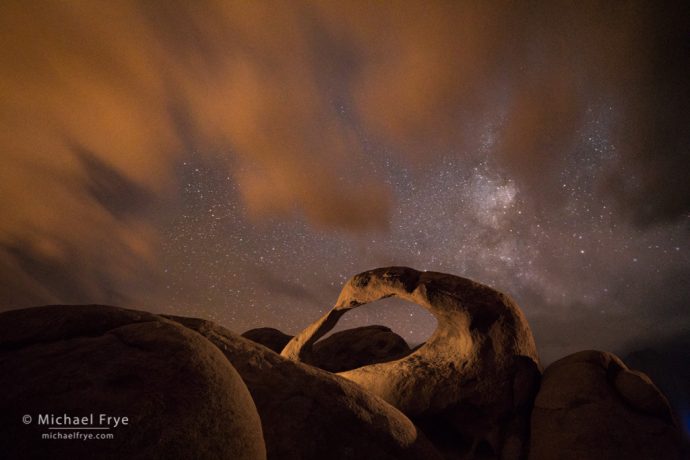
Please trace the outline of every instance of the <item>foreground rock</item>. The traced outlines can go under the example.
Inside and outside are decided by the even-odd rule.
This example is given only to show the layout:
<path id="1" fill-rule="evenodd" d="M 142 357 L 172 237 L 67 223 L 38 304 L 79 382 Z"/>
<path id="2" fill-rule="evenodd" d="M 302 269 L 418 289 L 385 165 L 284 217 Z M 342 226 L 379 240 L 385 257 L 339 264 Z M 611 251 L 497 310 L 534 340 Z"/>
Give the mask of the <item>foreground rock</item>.
<path id="1" fill-rule="evenodd" d="M 404 339 L 384 326 L 375 325 L 356 328 L 338 332 L 318 342 L 314 346 L 312 354 L 307 362 L 312 365 L 331 372 L 340 372 L 355 369 L 367 365 L 399 359 L 411 353 L 411 349 Z"/>
<path id="2" fill-rule="evenodd" d="M 582 351 L 555 362 L 544 371 L 542 383 L 535 402 L 531 424 L 530 460 L 537 460 L 558 458 L 565 460 L 630 459 L 664 459 L 669 460 L 685 458 L 682 453 L 682 438 L 666 399 L 645 374 L 628 369 L 623 362 L 610 353 L 594 351 Z"/>
<path id="3" fill-rule="evenodd" d="M 52 306 L 0 313 L 0 450 L 2 458 L 23 459 L 47 458 L 56 459 L 98 458 L 103 459 L 236 459 L 257 460 L 266 458 L 260 422 L 255 406 L 245 385 L 236 371 L 219 350 L 200 335 L 176 323 L 148 313 L 101 306 Z M 100 414 L 128 418 L 128 424 L 104 430 L 48 430 L 61 422 L 39 425 L 39 414 L 79 416 L 94 414 L 94 424 L 100 427 Z M 113 434 L 110 440 L 42 440 L 42 433 L 77 433 Z M 22 423 L 25 415 L 33 417 L 30 424 Z"/>
<path id="4" fill-rule="evenodd" d="M 339 374 L 386 400 L 423 425 L 428 433 L 443 434 L 432 439 L 452 457 L 461 458 L 485 457 L 490 458 L 517 459 L 524 455 L 529 422 L 529 410 L 538 384 L 539 372 L 538 356 L 530 329 L 519 307 L 507 296 L 488 287 L 467 279 L 440 273 L 418 271 L 402 267 L 390 267 L 368 271 L 355 276 L 344 286 L 334 308 L 293 338 L 283 350 L 282 355 L 293 360 L 308 362 L 314 358 L 316 341 L 332 329 L 342 315 L 352 309 L 386 297 L 395 296 L 415 303 L 429 310 L 437 319 L 438 327 L 426 343 L 410 355 L 398 360 L 365 366 Z"/>
<path id="5" fill-rule="evenodd" d="M 292 336 L 288 335 L 277 329 L 268 327 L 263 327 L 249 330 L 243 333 L 242 336 L 266 347 L 279 354 L 285 346 L 292 338 Z"/>
<path id="6" fill-rule="evenodd" d="M 269 459 L 283 460 L 300 459 L 441 459 L 440 455 L 413 423 L 402 413 L 379 398 L 364 391 L 357 385 L 338 376 L 310 366 L 288 360 L 209 321 L 169 316 L 202 334 L 217 346 L 238 371 L 249 388 L 260 415 Z"/>

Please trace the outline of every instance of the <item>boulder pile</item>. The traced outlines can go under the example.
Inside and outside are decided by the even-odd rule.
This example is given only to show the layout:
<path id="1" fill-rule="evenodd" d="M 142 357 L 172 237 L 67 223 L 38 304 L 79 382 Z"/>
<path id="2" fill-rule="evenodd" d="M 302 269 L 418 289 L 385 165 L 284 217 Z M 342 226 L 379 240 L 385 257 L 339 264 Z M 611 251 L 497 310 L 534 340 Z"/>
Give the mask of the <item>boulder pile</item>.
<path id="1" fill-rule="evenodd" d="M 347 281 L 333 309 L 293 337 L 271 328 L 252 329 L 241 336 L 211 321 L 104 306 L 46 306 L 0 313 L 0 457 L 15 459 L 129 458 L 204 459 L 426 459 L 683 459 L 688 455 L 678 423 L 664 395 L 645 374 L 628 368 L 619 358 L 607 352 L 585 351 L 563 358 L 542 371 L 534 341 L 524 315 L 513 299 L 489 287 L 457 276 L 391 266 L 362 273 Z M 402 338 L 384 326 L 367 326 L 325 336 L 345 312 L 392 295 L 416 303 L 436 316 L 439 325 L 428 341 L 412 351 Z M 79 439 L 54 439 L 57 433 L 81 433 Z M 86 435 L 109 435 L 103 439 L 81 439 Z"/>

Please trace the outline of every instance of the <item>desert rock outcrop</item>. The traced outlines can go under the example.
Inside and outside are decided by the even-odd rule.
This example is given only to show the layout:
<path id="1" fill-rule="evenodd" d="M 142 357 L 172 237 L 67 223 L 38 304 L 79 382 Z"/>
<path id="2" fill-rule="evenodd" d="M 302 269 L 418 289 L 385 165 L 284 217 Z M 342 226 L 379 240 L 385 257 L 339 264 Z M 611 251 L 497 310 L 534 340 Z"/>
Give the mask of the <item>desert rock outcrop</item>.
<path id="1" fill-rule="evenodd" d="M 293 338 L 283 350 L 282 355 L 294 360 L 309 362 L 314 353 L 314 343 L 334 327 L 340 317 L 349 310 L 386 297 L 395 296 L 417 304 L 430 311 L 437 319 L 438 327 L 425 344 L 406 357 L 389 362 L 373 364 L 337 374 L 357 383 L 370 392 L 380 396 L 428 428 L 428 432 L 451 432 L 445 438 L 456 438 L 455 443 L 444 448 L 458 458 L 479 455 L 496 458 L 520 458 L 524 451 L 530 406 L 538 384 L 539 372 L 538 356 L 530 329 L 519 307 L 506 295 L 471 280 L 436 272 L 421 272 L 401 266 L 371 270 L 355 276 L 346 283 L 333 309 Z"/>
<path id="2" fill-rule="evenodd" d="M 266 457 L 259 416 L 246 386 L 237 372 L 218 349 L 197 333 L 176 323 L 148 313 L 103 306 L 50 306 L 0 313 L 0 450 L 3 458 L 22 459 L 50 458 L 55 459 L 95 458 L 106 459 L 148 459 L 152 458 L 260 460 Z M 100 414 L 128 418 L 128 423 L 98 431 L 64 429 L 64 433 L 111 433 L 114 439 L 82 440 L 42 440 L 42 433 L 55 433 L 62 430 L 48 430 L 52 426 L 75 426 L 59 422 L 39 423 L 41 414 L 60 416 L 93 416 L 94 420 L 87 425 L 100 424 Z M 27 425 L 22 418 L 27 415 L 33 419 Z"/>
<path id="3" fill-rule="evenodd" d="M 435 448 L 405 415 L 381 399 L 364 391 L 357 385 L 334 374 L 303 364 L 288 360 L 253 342 L 209 321 L 188 318 L 170 317 L 199 332 L 219 348 L 242 376 L 256 404 L 261 419 L 269 459 L 283 460 L 360 459 L 441 459 Z"/>
<path id="4" fill-rule="evenodd" d="M 473 281 L 449 275 L 395 267 L 372 270 L 355 276 L 345 285 L 333 310 L 282 346 L 290 337 L 270 327 L 245 332 L 268 348 L 209 321 L 103 306 L 48 306 L 0 313 L 0 457 L 24 459 L 120 458 L 320 460 L 327 459 L 436 460 L 654 459 L 683 460 L 689 452 L 667 399 L 645 374 L 631 369 L 611 353 L 585 350 L 550 364 L 542 376 L 530 330 L 518 306 L 508 296 Z M 437 319 L 438 327 L 428 341 L 411 351 L 403 339 L 384 326 L 369 326 L 339 332 L 319 341 L 347 310 L 393 295 L 427 308 Z M 41 439 L 51 426 L 74 428 L 64 422 L 41 422 L 42 414 L 76 417 L 93 415 L 100 426 L 99 414 L 127 419 L 127 423 L 108 428 L 114 439 L 61 441 Z"/>
<path id="5" fill-rule="evenodd" d="M 644 459 L 678 460 L 682 458 L 682 439 L 666 399 L 645 374 L 630 369 L 619 359 L 611 353 L 595 351 L 582 351 L 556 361 L 545 370 L 533 411 L 531 425 L 530 460 L 544 460 L 556 458 L 565 460 Z"/>

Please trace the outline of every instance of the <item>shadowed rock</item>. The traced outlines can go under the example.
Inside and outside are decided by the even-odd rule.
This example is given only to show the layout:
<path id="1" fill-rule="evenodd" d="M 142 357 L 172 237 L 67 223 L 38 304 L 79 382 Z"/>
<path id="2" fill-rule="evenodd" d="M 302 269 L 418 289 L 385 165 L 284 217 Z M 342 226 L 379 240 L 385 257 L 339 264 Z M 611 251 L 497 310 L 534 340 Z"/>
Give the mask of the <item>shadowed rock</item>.
<path id="1" fill-rule="evenodd" d="M 221 352 L 202 336 L 176 323 L 152 314 L 104 306 L 51 306 L 12 311 L 0 314 L 0 448 L 2 458 L 25 459 L 43 458 L 60 459 L 90 458 L 111 459 L 189 458 L 258 460 L 266 457 L 260 422 L 255 406 L 243 381 Z M 128 423 L 106 431 L 68 430 L 63 432 L 110 433 L 115 438 L 94 440 L 42 440 L 42 433 L 58 433 L 47 428 L 57 424 L 39 425 L 39 414 L 79 416 L 94 414 L 94 424 L 98 424 L 100 414 L 129 418 Z M 23 415 L 30 415 L 34 420 L 28 425 L 22 422 Z"/>
<path id="2" fill-rule="evenodd" d="M 364 391 L 357 385 L 334 374 L 306 365 L 288 360 L 273 352 L 208 321 L 186 318 L 170 317 L 199 332 L 219 348 L 242 376 L 255 402 L 260 415 L 269 459 L 283 460 L 302 459 L 438 459 L 442 458 L 433 446 L 405 415 L 379 398 Z"/>
<path id="3" fill-rule="evenodd" d="M 380 396 L 419 422 L 430 433 L 442 435 L 431 438 L 452 457 L 520 458 L 524 454 L 531 403 L 538 384 L 539 372 L 537 352 L 530 329 L 520 309 L 509 297 L 488 287 L 464 278 L 433 272 L 421 272 L 401 266 L 371 270 L 355 276 L 346 283 L 333 309 L 293 338 L 282 351 L 282 355 L 293 360 L 308 362 L 313 359 L 315 342 L 333 328 L 341 316 L 349 310 L 386 297 L 395 296 L 415 303 L 430 311 L 437 319 L 438 327 L 429 340 L 412 354 L 394 361 L 369 365 L 337 374 L 357 383 L 370 392 Z"/>
<path id="4" fill-rule="evenodd" d="M 611 353 L 595 351 L 581 351 L 555 362 L 545 370 L 532 415 L 531 426 L 530 460 L 543 460 L 557 458 L 565 460 L 630 459 L 662 459 L 671 460 L 684 458 L 682 451 L 682 438 L 665 397 L 645 374 L 627 368 L 623 362 Z"/>
<path id="5" fill-rule="evenodd" d="M 371 364 L 399 359 L 411 353 L 410 347 L 403 338 L 384 326 L 374 325 L 350 329 L 338 332 L 318 342 L 314 346 L 313 352 L 308 363 L 312 365 L 331 372 L 339 372 L 353 369 Z"/>
<path id="6" fill-rule="evenodd" d="M 242 336 L 266 347 L 279 354 L 285 346 L 292 338 L 292 336 L 288 335 L 277 329 L 268 327 L 261 328 L 257 328 L 249 330 L 243 333 Z"/>

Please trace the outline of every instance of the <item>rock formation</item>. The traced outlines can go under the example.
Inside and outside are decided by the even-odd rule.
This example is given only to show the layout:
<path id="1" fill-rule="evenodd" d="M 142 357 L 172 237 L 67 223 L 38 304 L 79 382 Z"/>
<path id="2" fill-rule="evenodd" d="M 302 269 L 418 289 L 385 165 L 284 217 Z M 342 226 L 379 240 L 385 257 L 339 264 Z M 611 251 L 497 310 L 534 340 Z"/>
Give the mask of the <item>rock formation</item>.
<path id="1" fill-rule="evenodd" d="M 673 460 L 683 458 L 681 436 L 666 399 L 645 374 L 627 368 L 622 361 L 610 353 L 595 351 L 583 351 L 569 356 L 553 363 L 545 371 L 532 414 L 531 429 L 530 460 L 543 460 L 556 458 L 567 460 L 629 459 L 660 459 Z"/>
<path id="2" fill-rule="evenodd" d="M 283 460 L 316 459 L 438 459 L 442 458 L 433 446 L 406 416 L 379 398 L 364 391 L 356 384 L 320 369 L 288 360 L 273 352 L 208 321 L 186 318 L 170 317 L 199 332 L 218 347 L 239 372 L 253 397 L 260 415 L 269 459 Z"/>
<path id="3" fill-rule="evenodd" d="M 630 369 L 613 354 L 588 350 L 564 358 L 547 367 L 542 379 L 532 335 L 519 308 L 508 297 L 486 286 L 455 276 L 394 267 L 373 270 L 353 277 L 344 287 L 333 309 L 294 338 L 268 327 L 245 332 L 265 347 L 209 321 L 100 306 L 51 306 L 0 313 L 0 458 L 75 458 L 268 459 L 272 460 L 369 459 L 395 460 L 488 459 L 632 459 L 682 460 L 689 452 L 667 400 L 645 374 Z M 425 307 L 437 318 L 438 328 L 427 342 L 411 351 L 404 340 L 383 326 L 371 326 L 339 332 L 318 342 L 347 310 L 393 295 Z M 53 441 L 42 439 L 50 426 L 39 422 L 41 414 L 128 417 L 128 423 L 109 430 L 114 440 Z"/>
<path id="4" fill-rule="evenodd" d="M 335 326 L 340 317 L 349 310 L 386 297 L 395 296 L 415 303 L 429 310 L 437 319 L 438 327 L 426 343 L 410 355 L 398 360 L 370 365 L 337 374 L 357 383 L 370 392 L 380 396 L 416 420 L 431 433 L 445 433 L 437 441 L 448 454 L 460 458 L 482 455 L 492 458 L 520 458 L 523 454 L 530 406 L 538 384 L 538 358 L 532 335 L 521 311 L 510 298 L 488 287 L 466 279 L 441 273 L 421 272 L 400 266 L 368 271 L 355 276 L 346 283 L 333 309 L 293 338 L 283 350 L 281 355 L 297 361 L 309 361 L 313 356 L 314 343 Z"/>
<path id="5" fill-rule="evenodd" d="M 277 353 L 280 353 L 285 346 L 292 338 L 292 336 L 288 335 L 277 329 L 268 327 L 262 327 L 249 330 L 243 333 L 242 336 L 246 338 L 262 345 L 272 350 Z"/>
<path id="6" fill-rule="evenodd" d="M 102 306 L 51 306 L 0 313 L 0 450 L 2 458 L 21 459 L 49 458 L 54 459 L 96 458 L 105 459 L 142 459 L 159 458 L 182 459 L 230 459 L 257 460 L 266 458 L 260 421 L 253 400 L 239 375 L 219 350 L 200 335 L 176 323 L 152 314 Z M 112 433 L 113 440 L 42 440 L 42 433 L 57 433 L 49 428 L 57 423 L 39 425 L 40 414 L 79 416 L 94 414 L 94 424 L 99 424 L 100 414 L 128 418 L 128 424 L 102 431 L 70 430 L 65 432 Z M 32 417 L 31 424 L 22 422 L 25 415 Z"/>
<path id="7" fill-rule="evenodd" d="M 410 347 L 401 336 L 391 331 L 388 327 L 376 325 L 350 329 L 338 332 L 317 342 L 314 346 L 308 364 L 312 365 L 331 372 L 338 372 L 350 370 L 367 365 L 399 359 L 411 353 Z"/>

